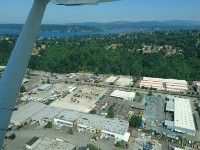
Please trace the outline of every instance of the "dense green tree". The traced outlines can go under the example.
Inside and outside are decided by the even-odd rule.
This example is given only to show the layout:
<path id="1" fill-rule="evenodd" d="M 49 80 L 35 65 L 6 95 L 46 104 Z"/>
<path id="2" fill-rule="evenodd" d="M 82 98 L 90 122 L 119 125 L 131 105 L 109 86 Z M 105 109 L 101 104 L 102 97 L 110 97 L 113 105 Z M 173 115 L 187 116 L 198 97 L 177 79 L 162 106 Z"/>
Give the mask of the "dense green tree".
<path id="1" fill-rule="evenodd" d="M 20 89 L 20 93 L 22 93 L 26 92 L 26 90 L 24 86 L 22 85 Z"/>
<path id="2" fill-rule="evenodd" d="M 150 90 L 148 94 L 148 96 L 153 96 L 153 92 Z"/>
<path id="3" fill-rule="evenodd" d="M 50 130 L 53 126 L 53 123 L 51 121 L 47 121 L 49 122 L 44 126 L 44 130 L 46 128 L 50 128 Z"/>
<path id="4" fill-rule="evenodd" d="M 125 142 L 123 141 L 117 141 L 115 145 L 116 147 L 125 148 Z"/>
<path id="5" fill-rule="evenodd" d="M 114 118 L 114 113 L 113 109 L 110 109 L 109 107 L 107 114 L 107 116 L 105 117 L 110 118 Z"/>
<path id="6" fill-rule="evenodd" d="M 89 111 L 89 114 L 96 114 L 97 113 L 96 109 L 93 109 Z"/>
<path id="7" fill-rule="evenodd" d="M 50 80 L 48 78 L 47 80 L 47 84 L 50 84 Z"/>
<path id="8" fill-rule="evenodd" d="M 73 129 L 70 127 L 68 131 L 69 134 L 73 134 Z"/>
<path id="9" fill-rule="evenodd" d="M 137 128 L 141 126 L 142 118 L 141 116 L 135 116 L 133 115 L 129 121 L 129 125 L 133 127 L 136 127 Z"/>

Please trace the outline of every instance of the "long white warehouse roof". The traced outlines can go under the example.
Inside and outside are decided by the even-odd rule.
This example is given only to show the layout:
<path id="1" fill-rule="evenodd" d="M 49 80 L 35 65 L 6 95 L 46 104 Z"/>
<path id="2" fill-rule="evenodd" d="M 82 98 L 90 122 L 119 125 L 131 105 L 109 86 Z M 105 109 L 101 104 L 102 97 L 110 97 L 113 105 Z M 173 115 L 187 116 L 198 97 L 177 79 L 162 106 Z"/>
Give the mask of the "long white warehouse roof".
<path id="1" fill-rule="evenodd" d="M 174 110 L 174 126 L 179 128 L 191 130 L 195 131 L 196 130 L 195 127 L 194 121 L 193 117 L 192 112 L 190 101 L 189 99 L 177 98 L 176 96 L 174 103 L 175 103 Z"/>

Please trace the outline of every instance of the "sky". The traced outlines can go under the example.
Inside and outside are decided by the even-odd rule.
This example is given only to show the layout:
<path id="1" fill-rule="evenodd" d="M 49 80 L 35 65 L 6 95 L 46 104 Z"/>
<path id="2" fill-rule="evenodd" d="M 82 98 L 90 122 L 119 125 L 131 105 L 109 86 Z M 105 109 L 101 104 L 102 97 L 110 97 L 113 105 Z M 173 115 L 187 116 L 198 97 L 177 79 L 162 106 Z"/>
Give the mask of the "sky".
<path id="1" fill-rule="evenodd" d="M 45 24 L 60 24 L 71 23 L 94 22 L 102 22 L 125 21 L 130 21 L 134 22 L 139 21 L 153 21 L 176 20 L 193 20 L 200 21 L 200 0 L 122 0 L 109 3 L 103 3 L 98 5 L 82 6 L 61 6 L 50 3 L 48 4 L 42 23 Z M 0 0 L 0 23 L 24 23 L 33 3 L 33 0 Z"/>

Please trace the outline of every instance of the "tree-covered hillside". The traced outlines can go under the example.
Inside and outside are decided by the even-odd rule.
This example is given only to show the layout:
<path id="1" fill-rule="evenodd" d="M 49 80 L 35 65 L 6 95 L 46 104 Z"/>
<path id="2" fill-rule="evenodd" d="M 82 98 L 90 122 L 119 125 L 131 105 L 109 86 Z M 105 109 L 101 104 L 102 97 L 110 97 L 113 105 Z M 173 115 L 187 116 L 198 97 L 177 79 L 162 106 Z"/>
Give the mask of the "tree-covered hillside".
<path id="1" fill-rule="evenodd" d="M 82 37 L 77 37 L 53 39 L 43 39 L 37 40 L 36 44 L 39 48 L 42 45 L 47 45 L 46 49 L 40 51 L 40 55 L 36 56 L 32 56 L 29 65 L 30 68 L 35 69 L 44 70 L 52 72 L 64 73 L 82 71 L 88 71 L 96 73 L 111 74 L 109 73 L 138 76 L 145 76 L 156 77 L 171 78 L 191 80 L 200 80 L 200 31 L 180 31 L 178 32 L 166 32 L 144 33 L 138 33 L 114 35 L 97 35 Z M 12 46 L 7 46 L 14 44 L 2 41 L 0 43 L 0 52 L 2 59 L 0 59 L 0 64 L 5 65 L 9 52 Z M 150 47 L 150 51 L 145 52 L 148 47 Z"/>

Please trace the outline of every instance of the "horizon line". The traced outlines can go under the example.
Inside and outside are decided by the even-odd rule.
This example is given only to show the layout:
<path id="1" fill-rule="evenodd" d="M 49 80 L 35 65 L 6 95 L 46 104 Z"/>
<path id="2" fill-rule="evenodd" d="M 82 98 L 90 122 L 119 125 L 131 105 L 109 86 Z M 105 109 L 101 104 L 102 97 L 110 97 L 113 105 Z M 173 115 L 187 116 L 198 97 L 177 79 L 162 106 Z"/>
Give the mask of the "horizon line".
<path id="1" fill-rule="evenodd" d="M 109 25 L 109 23 L 122 22 L 128 22 L 132 23 L 143 22 L 160 22 L 175 21 L 188 21 L 199 22 L 200 24 L 200 20 L 183 20 L 174 19 L 170 20 L 148 20 L 134 21 L 127 21 L 129 20 L 125 21 L 119 21 L 121 20 L 117 21 L 103 22 L 93 21 L 81 22 L 77 22 L 63 23 L 55 24 L 57 23 L 43 23 L 40 25 L 64 25 L 73 24 L 77 24 L 92 23 L 100 23 L 104 24 L 108 23 Z M 18 25 L 22 25 L 25 23 L 0 23 L 1 25 L 5 24 Z"/>

